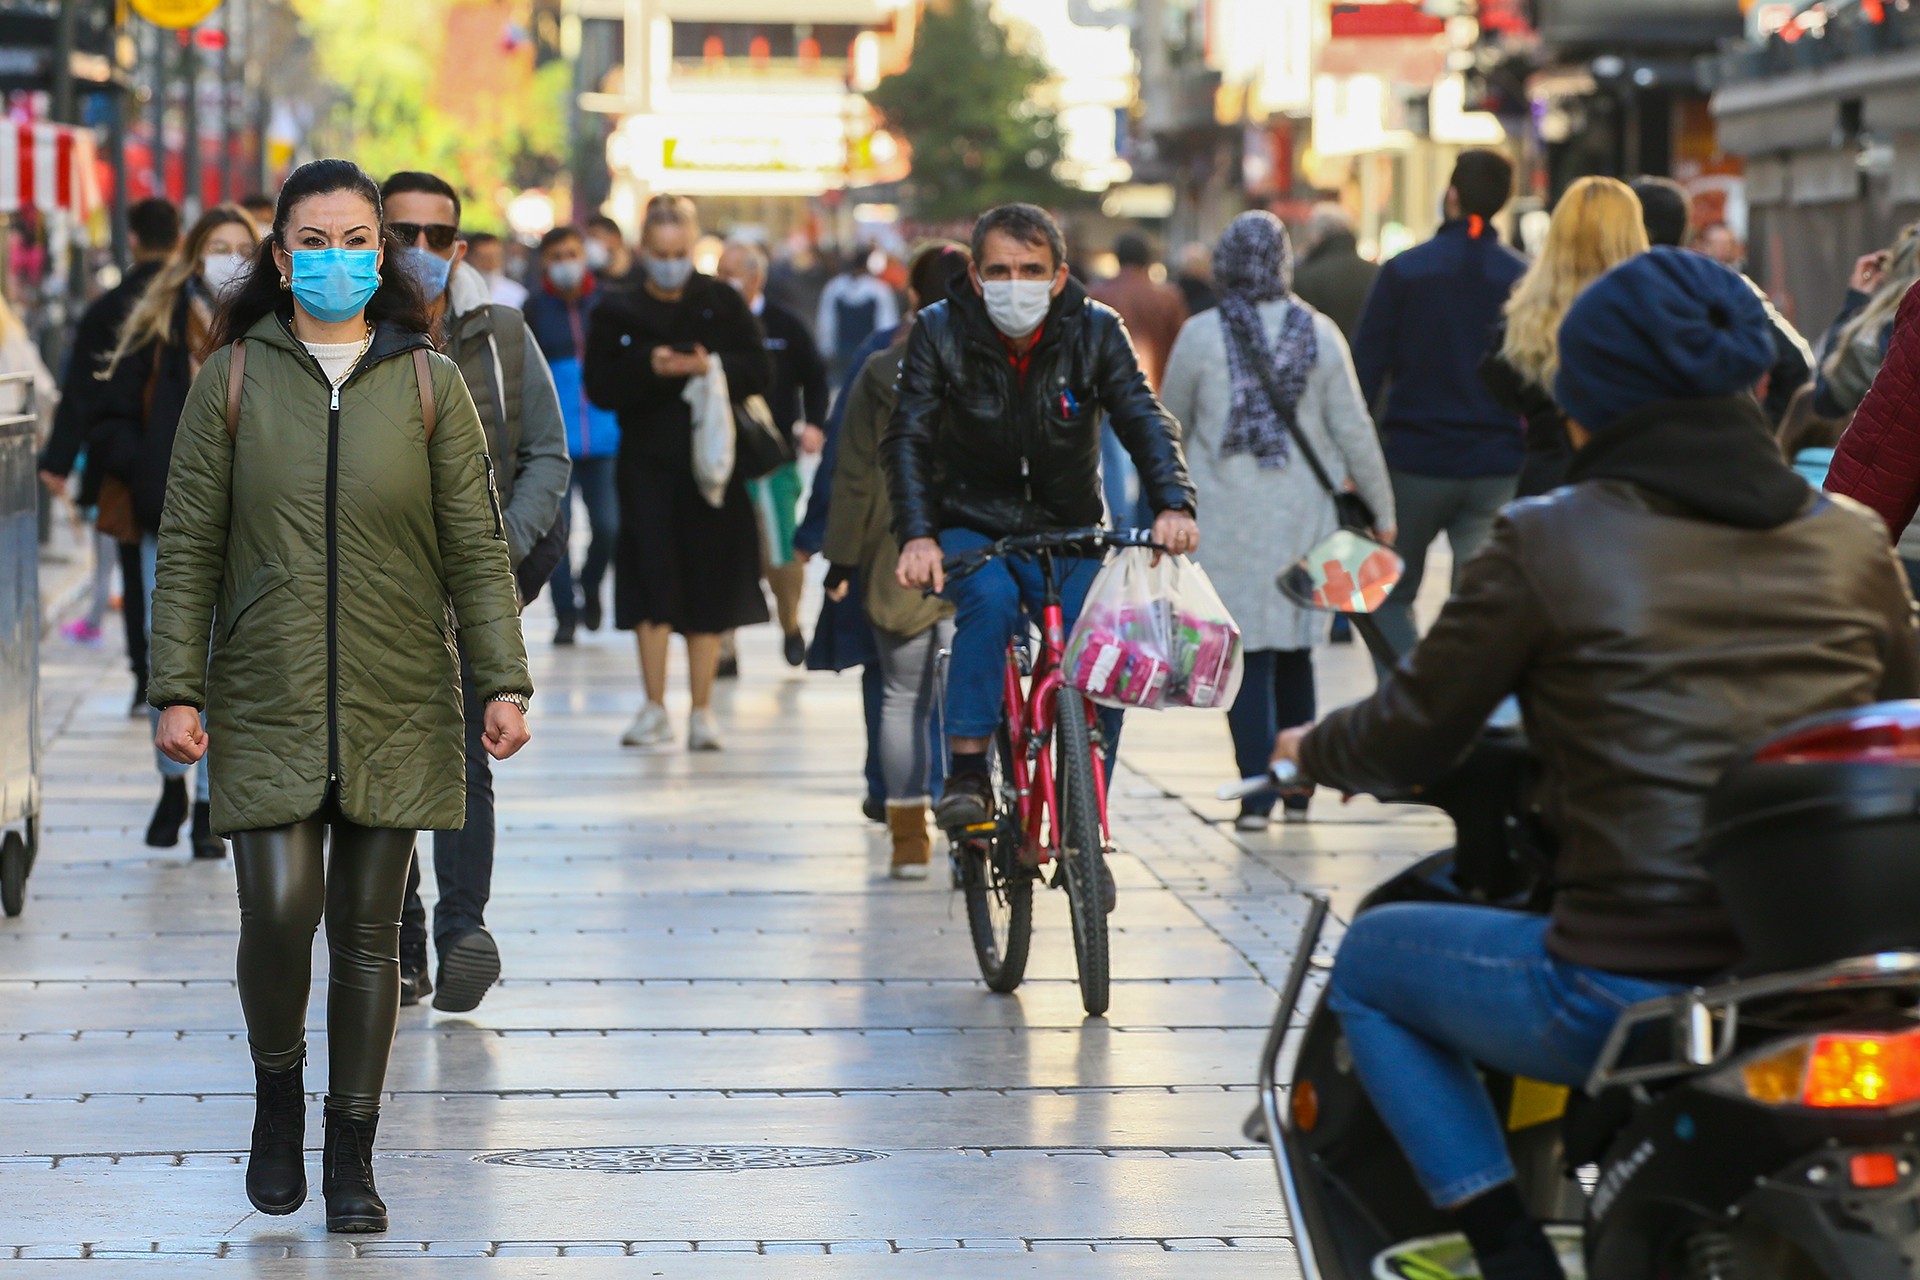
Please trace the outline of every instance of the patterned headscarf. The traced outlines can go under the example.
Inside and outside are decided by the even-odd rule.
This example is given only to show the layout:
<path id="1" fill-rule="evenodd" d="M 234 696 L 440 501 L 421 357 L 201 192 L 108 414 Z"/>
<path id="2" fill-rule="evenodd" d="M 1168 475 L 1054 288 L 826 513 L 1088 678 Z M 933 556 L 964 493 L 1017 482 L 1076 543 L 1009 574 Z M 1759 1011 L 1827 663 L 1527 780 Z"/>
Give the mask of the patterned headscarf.
<path id="1" fill-rule="evenodd" d="M 1289 296 L 1294 260 L 1287 231 L 1279 219 L 1266 211 L 1250 211 L 1237 216 L 1222 235 L 1213 255 L 1213 272 L 1223 324 L 1231 387 L 1229 422 L 1221 450 L 1223 456 L 1249 452 L 1264 470 L 1286 466 L 1297 407 L 1319 354 L 1312 312 L 1303 305 L 1292 305 L 1284 316 L 1277 344 L 1269 344 L 1258 304 Z M 1266 378 L 1273 378 L 1274 393 L 1268 391 Z"/>

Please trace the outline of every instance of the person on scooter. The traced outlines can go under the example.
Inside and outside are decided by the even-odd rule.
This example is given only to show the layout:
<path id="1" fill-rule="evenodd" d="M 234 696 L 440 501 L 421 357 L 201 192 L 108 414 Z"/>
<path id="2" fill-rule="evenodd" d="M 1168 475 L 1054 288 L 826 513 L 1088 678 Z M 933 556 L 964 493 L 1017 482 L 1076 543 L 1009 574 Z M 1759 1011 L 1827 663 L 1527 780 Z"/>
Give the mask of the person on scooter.
<path id="1" fill-rule="evenodd" d="M 1275 752 L 1317 782 L 1352 792 L 1397 792 L 1436 780 L 1465 754 L 1500 701 L 1517 693 L 1543 774 L 1538 803 L 1558 846 L 1551 916 L 1453 904 L 1389 904 L 1358 915 L 1339 950 L 1329 995 L 1368 1093 L 1436 1206 L 1453 1212 L 1489 1280 L 1551 1280 L 1563 1274 L 1542 1230 L 1521 1205 L 1501 1126 L 1474 1064 L 1566 1085 L 1582 1085 L 1620 1011 L 1725 968 L 1740 958 L 1734 934 L 1695 852 L 1707 790 L 1740 753 L 1793 721 L 1814 714 L 1920 693 L 1912 598 L 1879 521 L 1859 505 L 1815 492 L 1784 464 L 1753 390 L 1775 358 L 1765 306 L 1739 276 L 1702 256 L 1658 248 L 1615 267 L 1583 293 L 1562 322 L 1556 388 L 1576 451 L 1563 489 L 1509 506 L 1428 635 L 1373 697 L 1280 736 Z"/>

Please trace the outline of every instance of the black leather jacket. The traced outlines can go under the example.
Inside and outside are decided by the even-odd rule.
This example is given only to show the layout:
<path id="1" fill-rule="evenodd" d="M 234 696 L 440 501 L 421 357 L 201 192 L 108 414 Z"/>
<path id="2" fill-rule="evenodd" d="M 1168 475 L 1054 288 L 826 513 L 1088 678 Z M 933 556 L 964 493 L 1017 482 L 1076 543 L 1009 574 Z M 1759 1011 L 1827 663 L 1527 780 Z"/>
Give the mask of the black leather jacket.
<path id="1" fill-rule="evenodd" d="M 881 448 L 900 543 L 961 526 L 993 537 L 1099 524 L 1104 512 L 1099 468 L 1103 411 L 1136 463 L 1147 499 L 1155 511 L 1197 509 L 1175 421 L 1149 389 L 1118 313 L 1090 299 L 1079 283 L 1071 279 L 1050 310 L 1022 380 L 969 280 L 955 280 L 949 299 L 918 312 L 898 380 L 898 401 Z"/>

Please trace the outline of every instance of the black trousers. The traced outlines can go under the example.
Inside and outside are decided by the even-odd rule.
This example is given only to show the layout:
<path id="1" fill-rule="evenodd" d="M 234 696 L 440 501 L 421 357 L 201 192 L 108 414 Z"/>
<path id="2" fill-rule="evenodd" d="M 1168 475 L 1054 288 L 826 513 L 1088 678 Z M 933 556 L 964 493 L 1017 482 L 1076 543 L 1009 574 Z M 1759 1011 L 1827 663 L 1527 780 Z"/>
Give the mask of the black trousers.
<path id="1" fill-rule="evenodd" d="M 143 580 L 144 571 L 140 542 L 117 542 L 122 579 L 122 611 L 130 669 L 137 683 L 144 688 L 148 678 L 148 644 L 144 605 L 146 596 Z"/>
<path id="2" fill-rule="evenodd" d="M 291 826 L 235 833 L 233 840 L 241 913 L 237 979 L 254 1062 L 269 1070 L 289 1070 L 304 1058 L 313 937 L 324 918 L 330 962 L 327 1020 L 330 1064 L 328 1107 L 368 1120 L 377 1114 L 397 1020 L 399 994 L 398 921 L 415 832 L 362 827 L 340 817 L 331 801 L 319 814 Z"/>

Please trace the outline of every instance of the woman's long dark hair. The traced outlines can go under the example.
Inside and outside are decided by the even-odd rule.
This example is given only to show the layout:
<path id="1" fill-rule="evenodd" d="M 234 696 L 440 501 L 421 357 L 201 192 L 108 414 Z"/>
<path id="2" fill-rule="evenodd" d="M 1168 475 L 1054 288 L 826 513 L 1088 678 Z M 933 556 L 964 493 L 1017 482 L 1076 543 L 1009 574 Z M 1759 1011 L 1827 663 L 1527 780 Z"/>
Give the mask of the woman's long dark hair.
<path id="1" fill-rule="evenodd" d="M 367 319 L 424 334 L 432 330 L 427 300 L 401 262 L 401 257 L 385 229 L 383 205 L 377 184 L 353 162 L 342 159 L 321 159 L 298 167 L 280 189 L 272 227 L 261 241 L 253 267 L 243 287 L 231 293 L 215 318 L 210 351 L 245 336 L 262 318 L 279 310 L 287 294 L 280 286 L 281 273 L 272 256 L 275 246 L 286 248 L 284 237 L 293 209 L 306 198 L 346 191 L 363 197 L 373 209 L 386 247 L 380 285 L 366 309 Z"/>

